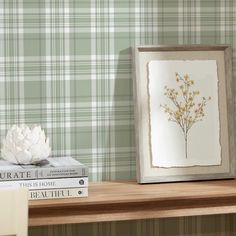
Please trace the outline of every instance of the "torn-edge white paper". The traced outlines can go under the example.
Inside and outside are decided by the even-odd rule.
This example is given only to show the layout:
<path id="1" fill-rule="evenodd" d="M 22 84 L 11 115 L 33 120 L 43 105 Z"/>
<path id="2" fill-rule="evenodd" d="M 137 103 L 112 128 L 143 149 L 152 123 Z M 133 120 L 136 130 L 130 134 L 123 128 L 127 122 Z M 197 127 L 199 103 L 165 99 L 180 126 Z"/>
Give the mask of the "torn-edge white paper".
<path id="1" fill-rule="evenodd" d="M 150 114 L 150 128 L 152 165 L 156 167 L 179 167 L 204 166 L 221 165 L 220 126 L 218 100 L 218 88 L 217 65 L 215 60 L 154 60 L 149 62 L 148 67 L 148 82 Z M 188 75 L 190 79 L 194 81 L 194 85 L 190 88 L 200 92 L 194 98 L 196 104 L 201 102 L 202 97 L 211 98 L 203 109 L 205 114 L 201 121 L 195 123 L 188 132 L 188 145 L 187 150 L 188 154 L 186 159 L 186 155 L 185 141 L 183 133 L 180 126 L 175 122 L 168 121 L 169 116 L 164 111 L 163 104 L 171 108 L 175 109 L 175 104 L 165 94 L 165 86 L 178 92 L 178 96 L 181 96 L 180 85 L 176 80 L 176 72 L 181 76 Z"/>

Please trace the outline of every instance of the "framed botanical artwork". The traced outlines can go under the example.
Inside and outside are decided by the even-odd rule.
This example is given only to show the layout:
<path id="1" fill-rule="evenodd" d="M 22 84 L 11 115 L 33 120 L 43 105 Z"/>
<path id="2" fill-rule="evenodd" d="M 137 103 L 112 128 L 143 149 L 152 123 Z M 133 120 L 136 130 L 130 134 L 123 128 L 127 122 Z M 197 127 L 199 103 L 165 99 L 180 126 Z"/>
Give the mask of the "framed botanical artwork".
<path id="1" fill-rule="evenodd" d="M 134 87 L 135 109 L 135 123 L 137 154 L 137 177 L 139 183 L 198 180 L 213 179 L 233 178 L 235 173 L 234 109 L 232 70 L 232 56 L 231 47 L 227 45 L 205 46 L 197 45 L 189 46 L 139 46 L 134 49 L 134 66 L 135 70 Z"/>

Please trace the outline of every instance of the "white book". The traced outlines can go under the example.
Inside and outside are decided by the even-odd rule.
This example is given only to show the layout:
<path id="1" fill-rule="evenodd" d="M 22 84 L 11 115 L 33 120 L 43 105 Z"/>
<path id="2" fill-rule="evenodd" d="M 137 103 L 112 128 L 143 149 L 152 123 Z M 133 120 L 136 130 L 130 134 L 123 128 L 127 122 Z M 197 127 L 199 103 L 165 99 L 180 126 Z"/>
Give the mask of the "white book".
<path id="1" fill-rule="evenodd" d="M 79 177 L 88 176 L 88 167 L 84 165 L 80 162 L 71 157 L 56 157 L 54 158 L 49 158 L 40 162 L 36 165 L 18 165 L 10 163 L 4 160 L 0 160 L 0 181 L 24 180 L 33 179 L 65 178 L 72 177 Z"/>
<path id="2" fill-rule="evenodd" d="M 29 189 L 28 196 L 29 200 L 50 199 L 54 199 L 69 198 L 74 198 L 87 197 L 88 195 L 88 188 L 86 187 L 83 188 L 72 188 L 48 189 L 30 190 Z"/>
<path id="3" fill-rule="evenodd" d="M 35 189 L 44 189 L 71 188 L 84 187 L 88 187 L 88 177 L 82 177 L 78 178 L 66 178 L 46 179 L 40 179 L 28 180 L 8 181 L 1 181 L 0 184 L 0 188 L 4 187 L 26 187 L 30 190 Z"/>

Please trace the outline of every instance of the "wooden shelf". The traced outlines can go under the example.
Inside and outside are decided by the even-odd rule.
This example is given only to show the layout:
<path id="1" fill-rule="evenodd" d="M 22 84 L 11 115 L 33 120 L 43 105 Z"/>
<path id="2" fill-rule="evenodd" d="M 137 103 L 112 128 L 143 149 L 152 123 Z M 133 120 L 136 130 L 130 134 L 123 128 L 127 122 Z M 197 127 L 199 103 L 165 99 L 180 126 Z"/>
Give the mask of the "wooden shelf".
<path id="1" fill-rule="evenodd" d="M 112 182 L 92 183 L 89 187 L 89 198 L 83 198 L 64 199 L 54 200 L 38 200 L 29 202 L 29 226 L 35 226 L 61 224 L 82 223 L 94 222 L 113 221 L 130 220 L 154 218 L 176 217 L 185 216 L 202 215 L 236 213 L 236 180 L 219 180 L 215 181 L 184 182 L 180 183 L 150 184 L 141 185 L 134 182 Z"/>

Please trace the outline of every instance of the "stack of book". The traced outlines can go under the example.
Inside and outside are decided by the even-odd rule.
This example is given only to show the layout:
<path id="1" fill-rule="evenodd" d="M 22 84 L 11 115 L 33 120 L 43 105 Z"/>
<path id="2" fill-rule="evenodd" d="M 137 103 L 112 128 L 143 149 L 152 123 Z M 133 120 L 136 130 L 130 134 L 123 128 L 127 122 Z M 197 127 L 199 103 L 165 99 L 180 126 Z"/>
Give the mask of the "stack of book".
<path id="1" fill-rule="evenodd" d="M 71 157 L 57 157 L 53 158 L 49 158 L 38 165 L 16 165 L 0 159 L 0 188 L 5 187 L 27 187 L 29 190 L 29 200 L 38 199 L 70 198 L 77 197 L 84 197 L 88 196 L 88 167 L 76 160 Z"/>

